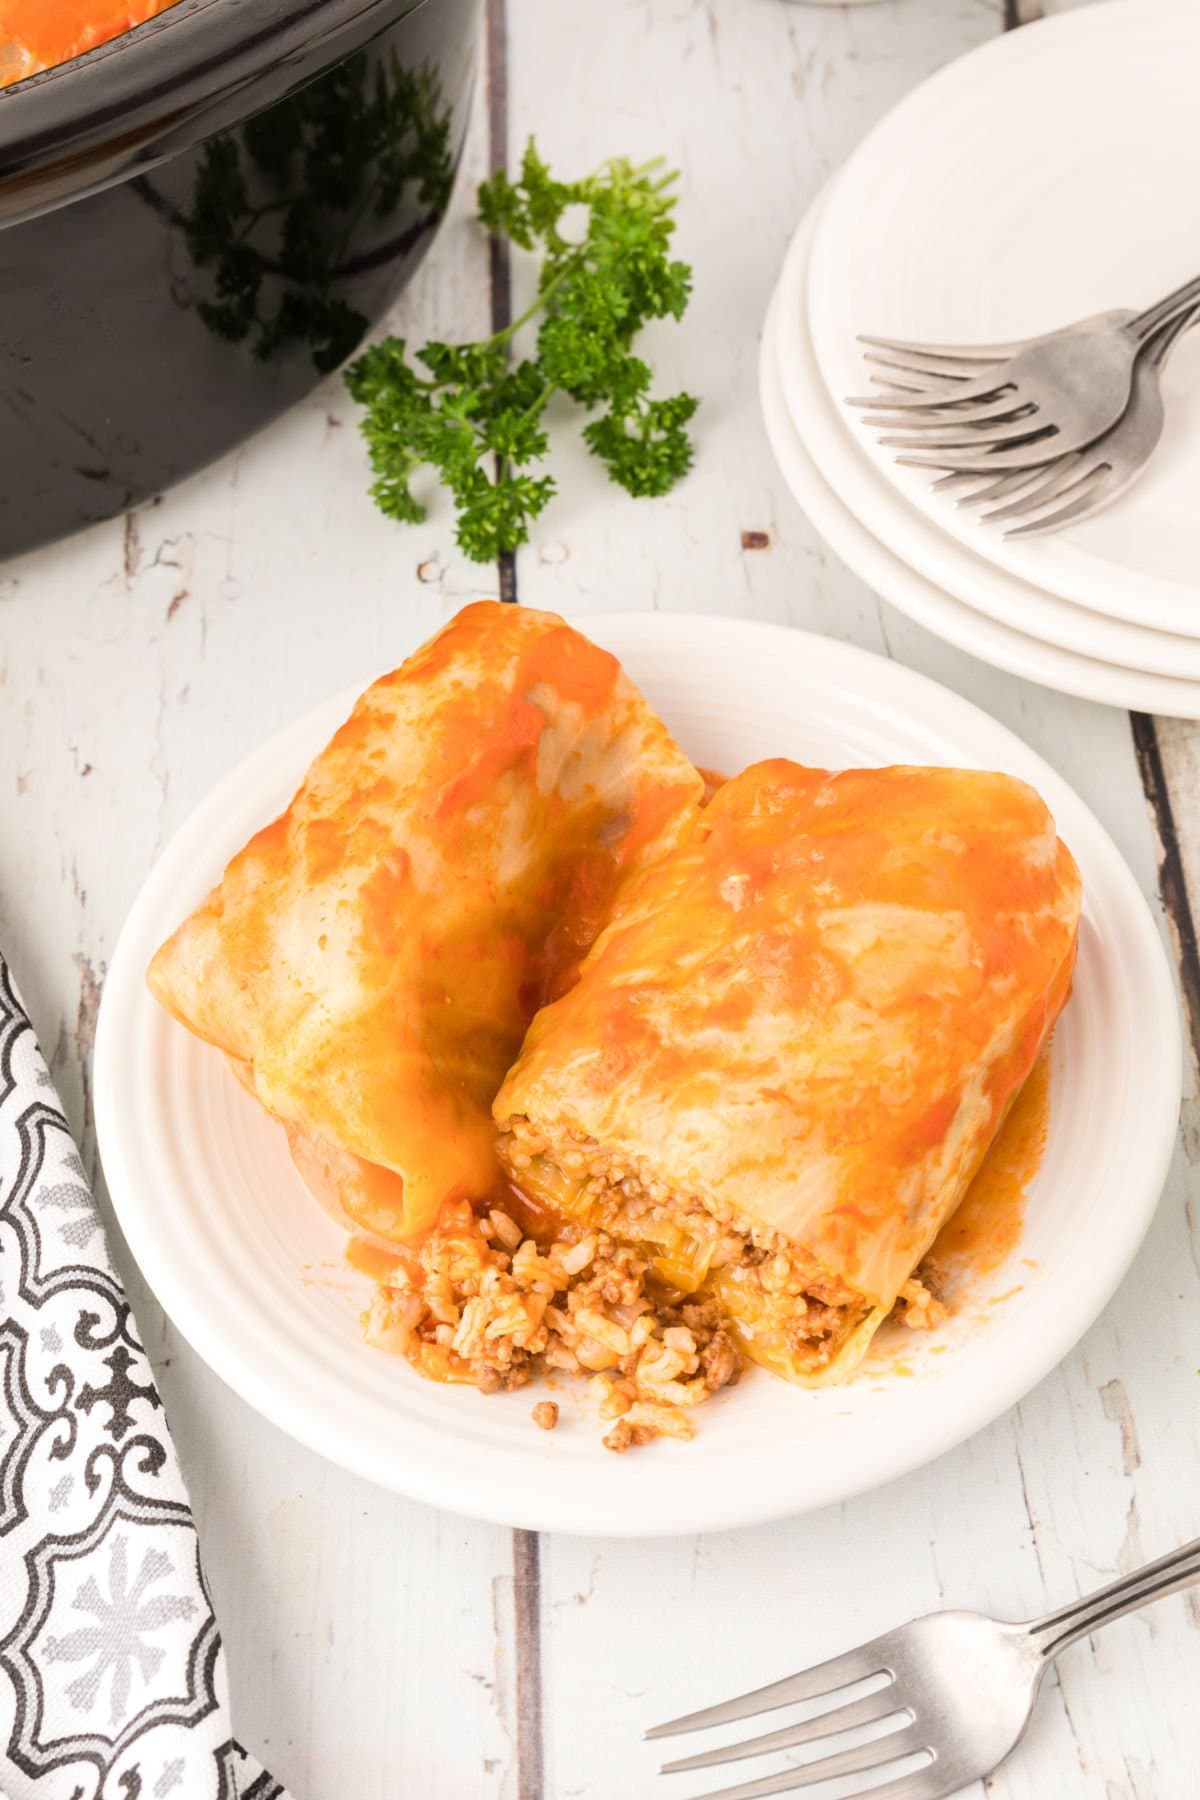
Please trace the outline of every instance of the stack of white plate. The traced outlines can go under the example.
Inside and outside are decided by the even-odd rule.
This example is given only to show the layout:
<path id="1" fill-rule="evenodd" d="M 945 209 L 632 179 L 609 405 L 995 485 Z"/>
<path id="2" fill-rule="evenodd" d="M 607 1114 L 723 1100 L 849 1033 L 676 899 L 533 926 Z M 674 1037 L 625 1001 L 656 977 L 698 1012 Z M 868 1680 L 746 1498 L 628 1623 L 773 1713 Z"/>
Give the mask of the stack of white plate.
<path id="1" fill-rule="evenodd" d="M 792 244 L 767 318 L 760 383 L 768 431 L 785 476 L 819 532 L 878 593 L 938 635 L 998 666 L 1067 692 L 1134 709 L 1200 718 L 1200 328 L 1182 341 L 1164 375 L 1167 428 L 1146 473 L 1112 508 L 1057 535 L 1013 540 L 932 489 L 929 473 L 899 467 L 845 398 L 870 386 L 859 332 L 919 341 L 994 342 L 1025 337 L 1108 308 L 1146 306 L 1200 271 L 1200 6 L 1194 0 L 1108 0 L 999 38 L 926 81 L 873 131 L 804 220 Z"/>

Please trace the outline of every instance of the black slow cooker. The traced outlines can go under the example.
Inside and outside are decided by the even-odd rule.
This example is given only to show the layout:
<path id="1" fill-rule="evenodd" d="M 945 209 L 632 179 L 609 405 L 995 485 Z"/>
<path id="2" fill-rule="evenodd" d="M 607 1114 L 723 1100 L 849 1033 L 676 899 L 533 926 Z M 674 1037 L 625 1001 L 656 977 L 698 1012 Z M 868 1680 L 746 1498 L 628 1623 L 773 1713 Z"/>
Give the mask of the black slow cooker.
<path id="1" fill-rule="evenodd" d="M 0 93 L 0 559 L 123 511 L 228 450 L 292 404 L 349 356 L 411 276 L 448 202 L 462 144 L 478 49 L 481 0 L 180 0 L 175 8 L 89 54 Z"/>

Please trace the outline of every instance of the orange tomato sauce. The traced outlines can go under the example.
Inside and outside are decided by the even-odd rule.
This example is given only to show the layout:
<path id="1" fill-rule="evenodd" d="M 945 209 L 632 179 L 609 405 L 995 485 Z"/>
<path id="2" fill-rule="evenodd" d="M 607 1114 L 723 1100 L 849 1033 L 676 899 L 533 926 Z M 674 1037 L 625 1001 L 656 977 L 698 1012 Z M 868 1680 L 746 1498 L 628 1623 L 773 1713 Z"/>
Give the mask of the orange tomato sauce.
<path id="1" fill-rule="evenodd" d="M 357 1236 L 351 1236 L 345 1245 L 345 1260 L 351 1268 L 376 1283 L 383 1284 L 404 1259 L 401 1253 L 388 1253 L 382 1246 Z"/>
<path id="2" fill-rule="evenodd" d="M 0 0 L 0 86 L 55 66 L 112 39 L 166 10 L 176 0 Z"/>
<path id="3" fill-rule="evenodd" d="M 946 1298 L 952 1306 L 973 1281 L 995 1271 L 1018 1245 L 1024 1223 L 1026 1195 L 1043 1157 L 1048 1134 L 1051 1096 L 1050 1048 L 1042 1052 L 958 1210 L 944 1226 L 929 1256 L 938 1274 L 947 1284 Z"/>
<path id="4" fill-rule="evenodd" d="M 486 1212 L 490 1204 L 498 1205 L 519 1225 L 524 1235 L 545 1247 L 559 1236 L 563 1228 L 563 1221 L 513 1184 L 501 1178 L 497 1182 L 494 1197 L 474 1203 L 473 1209 L 478 1215 Z M 360 1236 L 351 1236 L 345 1247 L 345 1260 L 351 1268 L 375 1282 L 384 1284 L 396 1269 L 407 1262 L 412 1268 L 411 1251 L 400 1246 L 390 1249 L 382 1243 Z M 444 1209 L 441 1218 L 444 1223 L 446 1214 Z"/>

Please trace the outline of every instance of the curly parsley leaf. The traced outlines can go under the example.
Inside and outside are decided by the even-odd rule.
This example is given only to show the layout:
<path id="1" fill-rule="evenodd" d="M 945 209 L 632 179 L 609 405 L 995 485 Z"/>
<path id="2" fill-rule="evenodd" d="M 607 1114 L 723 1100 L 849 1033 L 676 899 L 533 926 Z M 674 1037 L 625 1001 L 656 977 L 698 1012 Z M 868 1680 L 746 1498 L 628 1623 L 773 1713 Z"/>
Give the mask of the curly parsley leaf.
<path id="1" fill-rule="evenodd" d="M 479 215 L 488 232 L 540 257 L 535 300 L 513 325 L 481 342 L 454 346 L 432 341 L 410 359 L 404 341 L 389 337 L 360 356 L 345 375 L 351 394 L 365 408 L 362 426 L 374 475 L 372 495 L 386 515 L 410 523 L 426 516 L 410 484 L 419 471 L 432 469 L 457 505 L 457 542 L 472 561 L 489 561 L 527 541 L 531 525 L 556 491 L 552 476 L 532 472 L 550 450 L 544 418 L 552 398 L 562 393 L 592 414 L 582 435 L 611 478 L 633 496 L 663 495 L 689 470 L 694 455 L 687 429 L 699 403 L 691 394 L 651 398 L 651 370 L 631 349 L 638 334 L 650 320 L 682 317 L 691 293 L 691 269 L 669 255 L 674 226 L 673 174 L 662 174 L 659 162 L 637 166 L 615 159 L 580 181 L 556 180 L 530 140 L 516 180 L 501 172 L 479 187 Z M 509 353 L 517 331 L 539 320 L 533 354 L 513 364 Z"/>

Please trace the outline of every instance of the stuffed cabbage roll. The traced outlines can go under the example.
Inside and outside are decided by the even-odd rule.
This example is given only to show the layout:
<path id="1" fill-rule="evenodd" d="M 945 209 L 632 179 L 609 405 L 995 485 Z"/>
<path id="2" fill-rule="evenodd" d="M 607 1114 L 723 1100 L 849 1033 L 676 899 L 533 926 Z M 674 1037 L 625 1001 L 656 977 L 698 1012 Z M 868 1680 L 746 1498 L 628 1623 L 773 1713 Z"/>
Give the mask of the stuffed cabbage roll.
<path id="1" fill-rule="evenodd" d="M 829 773 L 778 760 L 759 763 L 720 788 L 681 844 L 640 878 L 585 960 L 577 984 L 535 1017 L 520 1056 L 494 1102 L 503 1159 L 520 1187 L 557 1215 L 637 1250 L 663 1294 L 715 1301 L 723 1322 L 749 1357 L 809 1385 L 848 1374 L 898 1299 L 923 1304 L 913 1273 L 965 1193 L 1069 994 L 1080 909 L 1079 872 L 1037 793 L 1003 774 L 936 768 L 888 768 Z"/>
<path id="2" fill-rule="evenodd" d="M 154 994 L 185 1026 L 221 1050 L 257 1099 L 285 1125 L 298 1166 L 312 1189 L 347 1225 L 387 1241 L 409 1240 L 432 1225 L 444 1201 L 481 1199 L 498 1181 L 491 1102 L 536 1010 L 569 986 L 625 880 L 675 840 L 699 805 L 702 780 L 612 657 L 552 615 L 486 601 L 469 607 L 397 670 L 373 684 L 309 771 L 289 808 L 234 857 L 218 886 L 154 957 L 148 976 Z"/>

